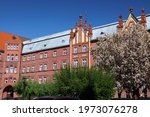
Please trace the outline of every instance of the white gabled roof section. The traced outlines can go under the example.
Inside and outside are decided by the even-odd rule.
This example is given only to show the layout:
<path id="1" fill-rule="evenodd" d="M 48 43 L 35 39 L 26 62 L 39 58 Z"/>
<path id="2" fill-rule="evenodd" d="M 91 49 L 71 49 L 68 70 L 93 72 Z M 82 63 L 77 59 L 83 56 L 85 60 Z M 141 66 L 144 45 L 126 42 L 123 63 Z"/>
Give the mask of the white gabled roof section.
<path id="1" fill-rule="evenodd" d="M 69 46 L 70 32 L 70 30 L 68 30 L 63 32 L 52 34 L 53 35 L 49 35 L 41 37 L 26 41 L 23 42 L 23 47 L 22 54 L 30 53 L 38 51 L 50 49 L 55 48 L 66 46 Z M 118 22 L 113 23 L 109 24 L 96 27 L 93 27 L 93 35 L 92 40 L 96 40 L 95 39 L 100 36 L 104 36 L 106 34 L 112 34 L 116 32 L 117 30 L 117 28 Z M 147 17 L 147 29 L 150 29 L 150 14 L 145 16 Z M 140 18 L 141 17 L 137 17 L 138 21 Z"/>

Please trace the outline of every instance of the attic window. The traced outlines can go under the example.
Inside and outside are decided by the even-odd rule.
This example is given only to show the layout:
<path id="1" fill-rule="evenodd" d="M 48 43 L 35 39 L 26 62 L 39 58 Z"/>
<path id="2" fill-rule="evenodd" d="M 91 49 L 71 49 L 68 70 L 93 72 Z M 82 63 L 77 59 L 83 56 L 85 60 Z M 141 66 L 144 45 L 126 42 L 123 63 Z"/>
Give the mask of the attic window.
<path id="1" fill-rule="evenodd" d="M 28 48 L 31 50 L 32 48 L 33 47 Z"/>
<path id="2" fill-rule="evenodd" d="M 99 33 L 102 35 L 105 33 L 103 32 Z"/>
<path id="3" fill-rule="evenodd" d="M 44 48 L 45 47 L 48 45 L 44 44 Z"/>
<path id="4" fill-rule="evenodd" d="M 64 41 L 66 40 L 62 40 L 62 43 L 66 42 Z"/>
<path id="5" fill-rule="evenodd" d="M 14 40 L 16 40 L 16 37 L 14 36 L 11 38 Z"/>

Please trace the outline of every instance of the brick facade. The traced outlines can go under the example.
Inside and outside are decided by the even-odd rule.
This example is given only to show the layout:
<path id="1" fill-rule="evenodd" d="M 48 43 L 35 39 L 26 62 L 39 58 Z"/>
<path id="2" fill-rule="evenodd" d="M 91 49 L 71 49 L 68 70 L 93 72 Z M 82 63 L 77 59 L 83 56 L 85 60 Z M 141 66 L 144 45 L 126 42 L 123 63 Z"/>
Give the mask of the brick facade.
<path id="1" fill-rule="evenodd" d="M 96 38 L 99 36 L 103 36 L 106 32 L 104 31 L 110 30 L 110 32 L 117 31 L 123 31 L 127 29 L 132 24 L 138 23 L 137 22 L 137 20 L 131 12 L 126 22 L 123 21 L 122 16 L 119 17 L 119 19 L 118 23 L 100 27 L 93 28 L 93 30 L 92 31 L 92 26 L 88 24 L 87 23 L 86 21 L 82 21 L 82 16 L 80 16 L 77 25 L 66 34 L 62 35 L 57 35 L 58 38 L 62 38 L 62 40 L 55 39 L 56 40 L 51 43 L 51 46 L 56 45 L 57 45 L 58 41 L 61 41 L 62 45 L 63 46 L 56 46 L 51 48 L 43 49 L 38 49 L 34 51 L 32 51 L 33 48 L 47 48 L 45 47 L 50 45 L 49 44 L 46 40 L 54 40 L 55 37 L 56 36 L 52 35 L 52 39 L 46 38 L 42 40 L 41 38 L 38 40 L 25 41 L 22 47 L 22 43 L 24 40 L 24 38 L 17 36 L 5 33 L 0 33 L 0 37 L 3 41 L 0 42 L 0 95 L 0 99 L 4 98 L 8 96 L 8 92 L 15 83 L 17 81 L 21 78 L 25 78 L 38 81 L 39 83 L 43 83 L 47 81 L 52 81 L 54 73 L 60 71 L 61 67 L 65 67 L 67 65 L 71 67 L 74 67 L 78 65 L 82 66 L 86 66 L 90 67 L 95 64 L 95 62 L 90 52 L 90 48 L 92 48 L 96 47 L 96 42 L 97 42 Z M 145 16 L 143 9 L 140 22 L 146 27 L 146 14 Z M 69 35 L 69 44 L 63 44 L 64 42 L 68 40 L 63 39 L 67 35 Z M 37 43 L 41 44 L 42 43 L 44 44 L 40 47 Z M 34 46 L 34 44 L 37 44 L 38 46 Z M 25 50 L 29 47 L 28 51 Z M 123 95 L 122 93 L 123 97 L 125 97 L 124 93 Z M 10 96 L 10 91 L 9 94 Z"/>

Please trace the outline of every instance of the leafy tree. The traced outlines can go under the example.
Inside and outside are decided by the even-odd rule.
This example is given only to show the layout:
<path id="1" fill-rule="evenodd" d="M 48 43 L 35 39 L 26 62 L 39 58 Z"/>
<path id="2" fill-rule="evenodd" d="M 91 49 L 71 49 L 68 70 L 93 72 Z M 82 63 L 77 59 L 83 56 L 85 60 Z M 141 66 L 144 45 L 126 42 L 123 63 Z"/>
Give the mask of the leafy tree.
<path id="1" fill-rule="evenodd" d="M 126 89 L 127 97 L 129 97 L 129 93 L 133 92 L 133 96 L 131 97 L 135 97 L 135 96 L 139 97 L 139 88 L 142 88 L 146 95 L 147 88 L 149 84 L 149 82 L 148 84 L 149 78 L 148 74 L 150 69 L 150 34 L 146 31 L 142 25 L 138 24 L 137 24 L 127 30 L 122 32 L 122 31 L 112 35 L 107 35 L 103 37 L 99 37 L 98 40 L 96 48 L 92 50 L 92 52 L 93 56 L 96 61 L 96 65 L 100 68 L 105 69 L 109 67 L 114 71 L 117 77 L 116 78 L 116 85 L 118 89 L 119 94 L 121 93 L 122 89 Z"/>
<path id="2" fill-rule="evenodd" d="M 68 96 L 77 97 L 80 99 L 112 99 L 114 95 L 114 89 L 113 91 L 114 85 L 114 75 L 110 72 L 106 71 L 102 70 L 104 71 L 94 68 L 94 67 L 90 69 L 86 67 L 82 67 L 74 68 L 71 69 L 67 67 L 66 69 L 60 69 L 62 70 L 58 73 L 56 73 L 54 77 L 56 78 L 55 85 L 56 91 L 56 95 L 64 96 Z"/>

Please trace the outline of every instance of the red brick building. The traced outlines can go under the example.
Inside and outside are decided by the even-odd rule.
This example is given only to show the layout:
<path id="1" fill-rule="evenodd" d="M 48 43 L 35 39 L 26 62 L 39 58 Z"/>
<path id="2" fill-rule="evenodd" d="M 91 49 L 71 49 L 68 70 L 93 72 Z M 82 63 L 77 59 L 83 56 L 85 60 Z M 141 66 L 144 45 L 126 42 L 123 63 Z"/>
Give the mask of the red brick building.
<path id="1" fill-rule="evenodd" d="M 1 83 L 1 92 L 0 97 L 5 97 L 4 95 L 8 95 L 8 92 L 5 93 L 5 87 L 9 85 L 9 84 L 13 85 L 19 78 L 23 78 L 23 77 L 38 81 L 40 83 L 53 80 L 53 74 L 58 71 L 59 71 L 61 67 L 65 67 L 67 65 L 71 66 L 69 67 L 80 65 L 84 66 L 86 65 L 90 67 L 95 64 L 95 63 L 90 52 L 90 48 L 94 48 L 96 45 L 97 37 L 102 36 L 106 34 L 112 34 L 118 31 L 124 31 L 126 30 L 133 25 L 137 23 L 139 23 L 143 24 L 143 25 L 147 31 L 150 31 L 150 15 L 145 15 L 144 10 L 142 10 L 142 13 L 140 17 L 135 17 L 132 11 L 130 9 L 130 13 L 126 21 L 122 19 L 122 16 L 119 17 L 119 21 L 117 22 L 92 28 L 92 26 L 87 23 L 88 22 L 82 20 L 82 16 L 79 17 L 79 20 L 77 24 L 73 29 L 66 31 L 58 33 L 37 38 L 29 40 L 22 42 L 23 46 L 22 48 L 21 41 L 15 42 L 15 40 L 9 40 L 9 43 L 7 41 L 2 52 L 1 53 L 0 58 L 6 62 L 0 62 L 0 66 L 3 66 L 0 70 L 3 69 L 4 73 L 0 71 Z M 10 44 L 16 45 L 17 43 L 16 50 L 10 50 L 9 48 Z M 124 93 L 122 96 L 124 97 Z M 13 68 L 13 73 L 12 71 Z"/>
<path id="2" fill-rule="evenodd" d="M 2 32 L 0 32 L 0 41 L 1 39 L 0 46 L 0 93 L 1 97 L 5 98 L 6 97 L 13 96 L 13 91 L 12 87 L 17 80 L 19 80 L 20 74 L 19 70 L 20 68 L 21 61 L 20 60 L 22 49 L 22 42 L 27 39 L 25 39 L 21 37 L 15 35 Z"/>

